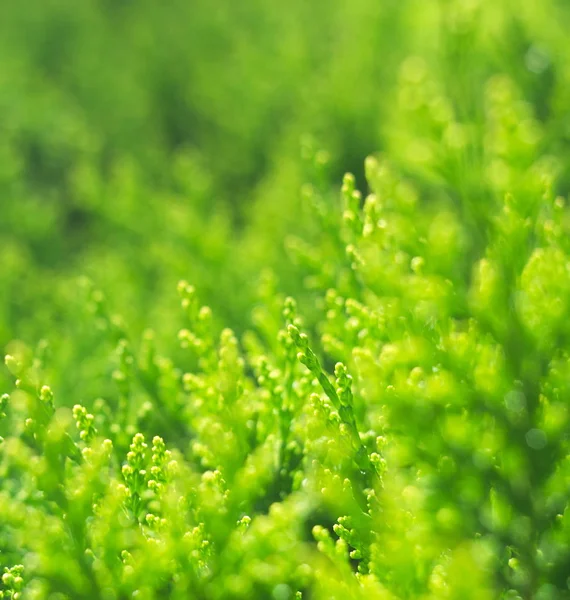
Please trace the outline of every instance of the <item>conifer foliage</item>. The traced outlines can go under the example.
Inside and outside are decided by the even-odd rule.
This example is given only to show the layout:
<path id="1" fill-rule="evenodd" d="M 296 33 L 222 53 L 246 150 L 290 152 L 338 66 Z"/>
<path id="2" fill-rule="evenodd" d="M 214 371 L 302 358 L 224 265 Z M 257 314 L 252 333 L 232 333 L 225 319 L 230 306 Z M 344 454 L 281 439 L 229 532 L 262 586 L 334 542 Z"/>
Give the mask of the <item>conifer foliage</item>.
<path id="1" fill-rule="evenodd" d="M 406 16 L 419 39 L 406 42 L 409 53 L 387 79 L 378 153 L 365 158 L 362 173 L 334 180 L 334 160 L 310 135 L 303 138 L 300 158 L 285 149 L 262 190 L 276 201 L 251 201 L 243 224 L 235 225 L 222 207 L 210 216 L 208 201 L 225 169 L 209 170 L 195 153 L 181 151 L 166 173 L 163 193 L 155 200 L 145 186 L 161 186 L 143 176 L 148 157 L 119 161 L 109 184 L 88 157 L 74 175 L 75 194 L 83 194 L 90 224 L 125 244 L 86 261 L 91 277 L 75 277 L 81 269 L 47 271 L 33 257 L 32 226 L 1 255 L 10 258 L 0 281 L 8 287 L 24 267 L 38 278 L 22 287 L 38 311 L 7 345 L 0 406 L 0 598 L 15 600 L 240 600 L 561 599 L 570 598 L 570 216 L 567 205 L 570 127 L 567 111 L 570 79 L 562 24 L 568 10 L 562 2 L 521 2 L 520 15 L 496 2 L 452 0 L 438 4 L 403 2 L 401 10 L 385 2 L 384 26 Z M 186 270 L 189 275 L 162 292 L 163 284 Z M 8 299 L 1 314 L 20 314 Z M 156 292 L 148 282 L 164 267 Z M 108 268 L 115 274 L 98 283 L 96 275 Z M 519 50 L 502 48 L 507 35 Z M 99 194 L 117 202 L 96 204 Z"/>

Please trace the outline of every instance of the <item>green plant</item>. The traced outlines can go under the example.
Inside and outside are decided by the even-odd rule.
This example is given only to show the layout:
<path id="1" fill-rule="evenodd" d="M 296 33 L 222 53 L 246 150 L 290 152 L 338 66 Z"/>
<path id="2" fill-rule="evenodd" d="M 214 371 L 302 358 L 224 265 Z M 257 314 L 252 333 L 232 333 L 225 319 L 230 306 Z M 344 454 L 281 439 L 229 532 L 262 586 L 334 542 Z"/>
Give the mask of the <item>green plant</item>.
<path id="1" fill-rule="evenodd" d="M 475 0 L 291 2 L 287 11 L 265 3 L 175 3 L 166 10 L 151 2 L 77 3 L 62 1 L 0 6 L 0 77 L 12 82 L 0 105 L 9 117 L 0 144 L 0 292 L 0 340 L 6 348 L 5 368 L 0 376 L 0 596 L 44 600 L 88 599 L 373 598 L 561 599 L 570 597 L 569 327 L 570 281 L 569 155 L 567 5 L 557 0 L 510 2 Z M 337 189 L 338 173 L 345 168 L 354 170 Z"/>
<path id="2" fill-rule="evenodd" d="M 268 597 L 287 598 L 310 591 L 314 597 L 493 597 L 499 592 L 549 598 L 566 592 L 568 490 L 567 486 L 568 422 L 564 383 L 568 362 L 565 308 L 570 297 L 570 273 L 563 200 L 551 194 L 552 172 L 543 166 L 541 195 L 508 196 L 486 214 L 485 246 L 476 250 L 469 242 L 479 221 L 462 221 L 456 207 L 423 206 L 414 187 L 399 176 L 385 159 L 368 158 L 366 168 L 371 192 L 363 201 L 350 175 L 344 178 L 341 207 L 326 207 L 312 191 L 315 218 L 330 223 L 320 244 L 309 247 L 318 259 L 303 263 L 321 314 L 306 334 L 294 300 L 276 298 L 257 315 L 257 327 L 244 335 L 241 344 L 229 328 L 216 334 L 208 307 L 201 307 L 194 289 L 185 282 L 178 284 L 187 325 L 178 334 L 181 350 L 174 360 L 157 354 L 150 332 L 134 345 L 101 313 L 106 336 L 119 335 L 114 381 L 116 391 L 87 409 L 77 404 L 72 412 L 79 432 L 71 430 L 72 415 L 44 384 L 43 361 L 26 353 L 5 357 L 17 389 L 2 401 L 10 423 L 2 448 L 3 487 L 0 506 L 5 554 L 25 563 L 30 597 L 44 598 L 55 592 L 70 597 Z M 140 430 L 161 432 L 149 446 Z"/>

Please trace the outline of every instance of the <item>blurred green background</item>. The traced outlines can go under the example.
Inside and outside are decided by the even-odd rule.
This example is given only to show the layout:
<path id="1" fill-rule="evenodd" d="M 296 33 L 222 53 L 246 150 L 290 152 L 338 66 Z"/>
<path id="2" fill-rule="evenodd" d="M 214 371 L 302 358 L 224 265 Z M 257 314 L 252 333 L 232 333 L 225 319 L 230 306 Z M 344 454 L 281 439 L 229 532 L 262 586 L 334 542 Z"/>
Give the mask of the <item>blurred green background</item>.
<path id="1" fill-rule="evenodd" d="M 106 296 L 110 311 L 124 315 L 128 330 L 136 336 L 148 325 L 172 343 L 178 317 L 175 284 L 181 277 L 193 282 L 220 322 L 243 331 L 257 302 L 256 280 L 267 267 L 279 273 L 278 289 L 302 296 L 304 285 L 286 251 L 288 235 L 304 231 L 302 185 L 308 181 L 325 189 L 337 190 L 343 172 L 352 170 L 363 187 L 363 159 L 372 152 L 386 152 L 429 198 L 444 176 L 444 194 L 485 198 L 489 193 L 476 155 L 470 163 L 448 163 L 444 173 L 431 169 L 408 140 L 435 135 L 420 110 L 410 110 L 416 100 L 406 96 L 406 81 L 418 76 L 413 57 L 420 57 L 435 87 L 461 121 L 477 131 L 484 114 L 483 88 L 494 74 L 507 75 L 545 128 L 540 147 L 567 157 L 570 140 L 568 45 L 569 5 L 565 1 L 407 0 L 290 0 L 285 5 L 261 0 L 233 1 L 73 0 L 6 0 L 0 4 L 0 345 L 6 348 L 14 338 L 32 345 L 47 337 L 57 358 L 60 385 L 72 392 L 80 381 L 97 385 L 95 356 L 108 353 L 81 331 L 83 297 L 76 277 L 86 274 Z M 568 189 L 568 176 L 561 176 L 562 193 Z"/>

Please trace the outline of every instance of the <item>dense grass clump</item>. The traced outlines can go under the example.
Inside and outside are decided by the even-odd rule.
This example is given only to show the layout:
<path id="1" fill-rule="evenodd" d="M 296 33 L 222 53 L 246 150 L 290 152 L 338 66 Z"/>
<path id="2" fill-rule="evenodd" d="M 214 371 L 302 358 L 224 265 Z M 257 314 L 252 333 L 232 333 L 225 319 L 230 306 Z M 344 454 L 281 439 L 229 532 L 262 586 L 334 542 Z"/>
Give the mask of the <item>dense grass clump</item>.
<path id="1" fill-rule="evenodd" d="M 6 119 L 0 141 L 0 337 L 7 365 L 0 376 L 0 597 L 14 600 L 295 599 L 570 599 L 570 215 L 568 208 L 570 150 L 569 6 L 558 0 L 499 2 L 489 0 L 289 2 L 286 8 L 264 2 L 170 2 L 35 1 L 32 7 L 10 1 L 0 5 L 0 78 L 9 84 L 0 101 Z"/>

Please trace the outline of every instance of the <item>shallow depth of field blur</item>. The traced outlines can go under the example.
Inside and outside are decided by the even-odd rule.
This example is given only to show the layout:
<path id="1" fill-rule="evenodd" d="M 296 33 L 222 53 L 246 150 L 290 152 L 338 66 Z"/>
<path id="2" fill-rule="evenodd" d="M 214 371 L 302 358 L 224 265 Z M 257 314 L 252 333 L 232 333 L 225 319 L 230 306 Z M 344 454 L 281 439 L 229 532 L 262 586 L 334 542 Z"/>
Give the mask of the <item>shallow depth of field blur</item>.
<path id="1" fill-rule="evenodd" d="M 272 499 L 290 507 L 304 479 L 316 492 L 298 512 L 299 539 L 311 550 L 294 566 L 296 546 L 284 571 L 309 565 L 314 575 L 283 581 L 267 547 L 251 562 L 266 575 L 251 575 L 246 558 L 227 563 L 234 522 L 212 525 L 212 550 L 187 588 L 177 588 L 164 574 L 134 590 L 143 598 L 301 598 L 420 598 L 569 598 L 570 524 L 569 399 L 570 219 L 565 203 L 570 192 L 570 3 L 565 0 L 215 0 L 1 0 L 0 5 L 0 348 L 15 360 L 0 372 L 0 393 L 16 391 L 14 406 L 45 384 L 53 390 L 55 410 L 107 402 L 109 418 L 125 409 L 121 426 L 99 424 L 100 435 L 113 441 L 118 474 L 134 433 L 161 434 L 192 473 L 211 472 L 229 487 L 228 514 L 243 519 L 266 513 Z M 194 333 L 185 313 L 194 295 L 211 310 L 213 337 L 222 335 L 221 347 L 244 353 L 234 402 L 267 386 L 269 365 L 280 368 L 292 394 L 308 396 L 286 414 L 293 425 L 285 436 L 300 453 L 287 486 L 279 479 L 272 494 L 248 489 L 241 462 L 205 450 L 208 425 L 173 403 L 162 415 L 148 415 L 147 388 L 126 394 L 124 353 L 144 352 L 149 328 L 177 399 L 187 401 L 218 387 L 200 346 L 189 360 Z M 320 503 L 313 471 L 335 417 L 308 443 L 312 420 L 303 412 L 324 377 L 333 380 L 337 360 L 346 365 L 354 380 L 354 417 L 343 413 L 344 366 L 336 370 L 337 393 L 324 386 L 324 396 L 340 399 L 339 421 L 361 436 L 352 466 L 337 467 L 346 483 L 355 464 L 369 477 L 356 509 L 374 533 L 359 545 L 337 572 L 331 537 L 349 511 L 339 498 Z M 23 598 L 84 598 L 88 584 L 106 599 L 133 597 L 127 575 L 121 583 L 77 558 L 78 577 L 63 584 L 41 560 L 42 551 L 10 530 L 14 499 L 56 519 L 56 504 L 10 483 L 0 501 L 0 568 L 22 561 L 32 581 Z M 101 564 L 116 559 L 97 555 L 94 542 L 69 534 L 75 545 L 65 558 L 89 550 Z M 289 324 L 288 344 L 300 351 L 314 377 L 278 349 Z M 264 409 L 247 400 L 243 427 L 264 422 Z M 390 498 L 376 509 L 360 510 L 370 488 Z M 26 479 L 12 470 L 9 448 L 0 462 L 7 482 Z M 306 332 L 321 363 L 313 365 L 296 327 Z M 242 459 L 266 456 L 259 438 Z M 351 569 L 363 577 L 335 591 L 332 580 L 350 581 Z M 239 411 L 218 426 L 239 430 Z M 476 563 L 472 588 L 460 575 Z M 200 385 L 182 373 L 208 371 Z M 331 569 L 311 559 L 318 546 Z M 42 443 L 33 442 L 29 451 L 42 458 Z M 319 528 L 309 544 L 303 531 L 315 526 Z M 138 527 L 138 515 L 132 506 L 125 512 Z M 7 583 L 3 598 L 19 598 Z M 12 431 L 5 421 L 0 430 L 7 441 Z"/>
<path id="2" fill-rule="evenodd" d="M 147 325 L 167 330 L 175 300 L 171 291 L 181 277 L 193 282 L 222 323 L 241 330 L 248 325 L 254 279 L 267 267 L 277 270 L 284 293 L 296 294 L 302 286 L 284 250 L 287 236 L 303 232 L 300 187 L 312 177 L 303 160 L 304 146 L 313 146 L 326 162 L 318 176 L 322 186 L 338 189 L 343 172 L 353 171 L 364 188 L 363 163 L 369 153 L 387 153 L 405 173 L 412 173 L 428 196 L 433 196 L 434 178 L 423 169 L 427 144 L 429 124 L 406 114 L 420 100 L 405 88 L 426 69 L 462 119 L 476 129 L 483 118 L 485 89 L 495 75 L 510 77 L 545 132 L 540 142 L 564 158 L 569 150 L 570 126 L 566 32 L 570 9 L 564 1 L 491 2 L 476 0 L 452 0 L 430 3 L 411 0 L 291 1 L 284 6 L 261 0 L 205 2 L 133 0 L 34 0 L 27 4 L 6 0 L 0 8 L 0 279 L 0 345 L 19 338 L 30 344 L 47 335 L 77 361 L 68 318 L 78 294 L 75 283 L 79 275 L 88 275 L 105 294 L 113 311 L 128 317 L 127 326 L 137 332 Z M 487 174 L 481 173 L 477 156 L 465 156 L 450 165 L 442 194 L 485 197 Z M 563 192 L 569 177 L 562 175 Z"/>

